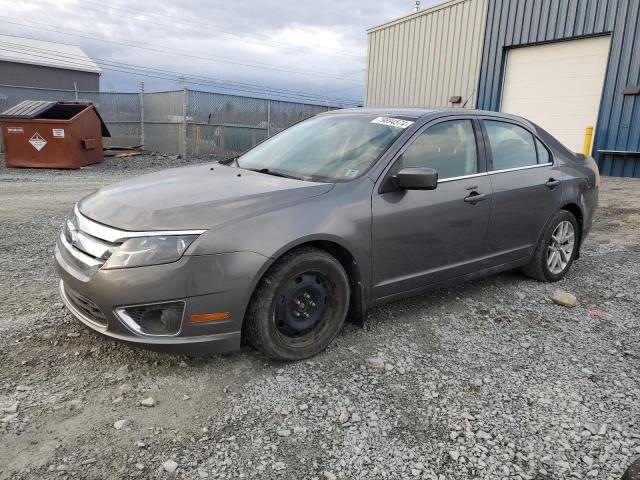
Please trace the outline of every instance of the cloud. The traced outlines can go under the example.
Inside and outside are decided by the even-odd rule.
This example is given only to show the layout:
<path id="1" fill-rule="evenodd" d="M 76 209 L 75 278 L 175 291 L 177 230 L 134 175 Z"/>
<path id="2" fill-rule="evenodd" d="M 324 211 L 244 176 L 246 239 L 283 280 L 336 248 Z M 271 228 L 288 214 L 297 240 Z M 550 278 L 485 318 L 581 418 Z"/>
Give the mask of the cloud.
<path id="1" fill-rule="evenodd" d="M 204 79 L 219 79 L 323 96 L 362 99 L 364 87 L 366 62 L 366 29 L 412 12 L 414 2 L 410 0 L 355 1 L 303 0 L 221 1 L 183 0 L 179 3 L 166 0 L 103 2 L 99 0 L 28 0 L 20 2 L 5 2 L 0 17 L 4 33 L 76 44 L 99 62 L 117 62 L 119 72 L 103 65 L 101 89 L 134 90 L 143 79 L 147 90 L 177 87 L 176 81 L 132 74 L 125 64 L 183 73 L 191 87 L 206 90 L 215 89 Z M 423 6 L 437 2 L 422 2 Z"/>

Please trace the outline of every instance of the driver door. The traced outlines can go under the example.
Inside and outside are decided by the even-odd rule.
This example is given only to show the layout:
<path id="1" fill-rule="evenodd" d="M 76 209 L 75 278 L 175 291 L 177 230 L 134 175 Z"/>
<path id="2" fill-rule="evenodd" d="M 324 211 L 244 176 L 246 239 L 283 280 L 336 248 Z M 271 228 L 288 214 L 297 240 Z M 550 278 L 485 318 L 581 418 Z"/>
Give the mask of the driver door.
<path id="1" fill-rule="evenodd" d="M 465 275 L 481 268 L 491 208 L 491 185 L 486 172 L 483 149 L 478 149 L 480 130 L 476 121 L 468 117 L 449 118 L 429 124 L 415 136 L 397 159 L 374 194 L 372 200 L 372 250 L 373 294 L 376 301 Z M 388 189 L 389 177 L 405 167 L 430 167 L 439 172 L 437 189 L 432 190 L 408 190 Z"/>

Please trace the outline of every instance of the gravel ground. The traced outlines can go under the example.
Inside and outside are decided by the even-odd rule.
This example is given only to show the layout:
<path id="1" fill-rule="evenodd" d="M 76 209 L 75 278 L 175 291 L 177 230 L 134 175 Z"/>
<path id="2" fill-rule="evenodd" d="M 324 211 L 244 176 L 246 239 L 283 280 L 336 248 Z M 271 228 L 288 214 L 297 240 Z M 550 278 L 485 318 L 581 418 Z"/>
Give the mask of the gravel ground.
<path id="1" fill-rule="evenodd" d="M 308 361 L 290 364 L 269 362 L 251 350 L 204 359 L 159 354 L 125 346 L 98 337 L 82 327 L 61 307 L 51 249 L 60 224 L 75 200 L 99 187 L 132 175 L 186 163 L 173 157 L 134 157 L 74 171 L 0 169 L 0 406 L 0 478 L 320 478 L 536 479 L 579 478 L 618 479 L 640 450 L 640 180 L 604 178 L 600 206 L 593 232 L 568 277 L 556 285 L 540 283 L 511 272 L 374 309 L 362 329 L 349 324 L 329 350 Z M 553 304 L 549 297 L 557 287 L 577 295 L 578 305 L 572 309 Z"/>

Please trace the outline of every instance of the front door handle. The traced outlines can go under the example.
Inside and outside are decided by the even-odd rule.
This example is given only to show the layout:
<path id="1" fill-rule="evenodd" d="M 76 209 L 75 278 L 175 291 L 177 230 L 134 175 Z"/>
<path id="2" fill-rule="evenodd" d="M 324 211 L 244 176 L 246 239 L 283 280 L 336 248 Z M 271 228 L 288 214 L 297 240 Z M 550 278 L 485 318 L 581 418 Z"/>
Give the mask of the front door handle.
<path id="1" fill-rule="evenodd" d="M 464 198 L 464 201 L 468 203 L 474 204 L 478 202 L 486 200 L 488 197 L 488 195 L 483 193 L 479 193 L 474 191 L 468 196 Z"/>
<path id="2" fill-rule="evenodd" d="M 546 187 L 550 189 L 554 189 L 555 187 L 559 186 L 561 182 L 560 181 L 553 178 L 550 178 L 545 184 Z"/>

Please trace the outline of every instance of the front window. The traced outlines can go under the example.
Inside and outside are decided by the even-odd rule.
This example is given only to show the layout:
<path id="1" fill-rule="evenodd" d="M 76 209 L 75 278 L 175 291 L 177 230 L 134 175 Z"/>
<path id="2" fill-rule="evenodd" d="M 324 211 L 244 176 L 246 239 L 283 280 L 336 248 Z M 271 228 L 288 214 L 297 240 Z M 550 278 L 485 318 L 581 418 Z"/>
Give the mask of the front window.
<path id="1" fill-rule="evenodd" d="M 454 120 L 442 122 L 430 127 L 419 135 L 417 139 L 406 149 L 401 158 L 402 167 L 426 167 L 438 170 L 438 179 L 445 179 L 474 174 L 478 172 L 477 166 L 476 143 L 471 120 Z"/>
<path id="2" fill-rule="evenodd" d="M 414 120 L 406 117 L 382 117 L 374 115 L 356 114 L 339 114 L 315 117 L 300 123 L 267 140 L 238 158 L 237 162 L 240 167 L 277 175 L 290 176 L 305 180 L 325 182 L 347 181 L 359 177 L 379 159 L 382 155 Z"/>

